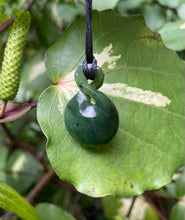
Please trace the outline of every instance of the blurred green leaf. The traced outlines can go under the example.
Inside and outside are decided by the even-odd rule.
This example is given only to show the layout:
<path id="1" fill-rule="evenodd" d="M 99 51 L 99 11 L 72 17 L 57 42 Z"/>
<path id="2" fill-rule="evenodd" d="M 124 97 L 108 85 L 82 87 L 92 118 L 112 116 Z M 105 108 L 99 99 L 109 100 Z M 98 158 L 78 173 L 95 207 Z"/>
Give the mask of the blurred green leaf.
<path id="1" fill-rule="evenodd" d="M 181 4 L 177 9 L 178 16 L 182 19 L 185 20 L 185 3 L 183 4 Z"/>
<path id="2" fill-rule="evenodd" d="M 93 10 L 103 11 L 104 10 L 108 9 L 112 9 L 116 6 L 119 1 L 120 0 L 100 0 L 102 1 L 98 0 L 93 0 L 92 3 Z M 85 4 L 85 0 L 79 0 L 82 2 Z"/>
<path id="3" fill-rule="evenodd" d="M 161 192 L 168 196 L 170 196 L 176 198 L 177 197 L 175 184 L 172 182 L 170 183 L 165 186 L 165 190 L 162 189 Z"/>
<path id="4" fill-rule="evenodd" d="M 3 1 L 5 0 L 0 0 L 0 25 L 9 19 L 15 16 L 16 12 L 21 9 L 25 5 L 26 1 L 27 0 L 17 0 L 11 1 L 13 0 L 9 0 Z"/>
<path id="5" fill-rule="evenodd" d="M 115 7 L 119 0 L 100 0 L 102 1 L 97 0 L 93 0 L 92 2 L 92 6 L 94 10 L 95 9 L 99 11 L 105 10 L 108 9 L 113 9 Z"/>
<path id="6" fill-rule="evenodd" d="M 52 203 L 56 204 L 54 205 L 62 206 L 64 201 L 65 201 L 66 194 L 66 190 L 64 189 L 59 189 L 56 191 L 55 192 L 52 197 Z"/>
<path id="7" fill-rule="evenodd" d="M 145 0 L 121 0 L 123 1 L 119 1 L 117 6 L 117 10 L 120 12 L 128 10 L 131 10 L 141 6 L 141 4 L 145 2 Z"/>
<path id="8" fill-rule="evenodd" d="M 179 199 L 181 199 L 185 194 L 185 173 L 184 171 L 180 174 L 179 174 L 178 178 L 173 181 L 165 186 L 165 187 L 160 190 L 159 192 L 168 196 L 173 197 Z M 176 173 L 175 175 L 177 175 Z"/>
<path id="9" fill-rule="evenodd" d="M 74 6 L 72 6 L 69 4 L 57 4 L 58 15 L 59 15 L 61 19 L 68 23 L 70 23 L 75 20 L 75 18 L 79 15 L 83 15 L 85 14 L 85 10 L 84 5 L 80 4 L 81 3 L 76 2 Z"/>
<path id="10" fill-rule="evenodd" d="M 178 20 L 180 21 L 170 22 L 166 23 L 159 31 L 159 32 L 161 35 L 161 37 L 166 47 L 168 47 L 168 48 L 176 51 L 180 51 L 185 49 L 185 21 L 183 20 Z"/>
<path id="11" fill-rule="evenodd" d="M 143 219 L 144 220 L 160 220 L 160 218 L 156 212 L 151 205 L 148 204 L 147 208 L 145 210 L 145 215 Z"/>
<path id="12" fill-rule="evenodd" d="M 153 5 L 145 5 L 143 9 L 143 14 L 145 18 L 146 25 L 153 31 L 156 31 L 164 24 L 165 20 L 165 15 L 162 9 L 159 5 L 155 4 Z"/>
<path id="13" fill-rule="evenodd" d="M 34 178 L 39 174 L 39 170 L 40 171 L 38 162 L 35 160 L 31 154 L 25 151 L 21 150 L 15 150 L 10 156 L 6 166 L 6 183 L 12 187 L 20 193 L 25 192 L 33 183 L 37 181 L 37 178 Z"/>
<path id="14" fill-rule="evenodd" d="M 5 181 L 6 174 L 5 173 L 5 169 L 8 156 L 8 150 L 5 146 L 1 145 L 0 148 L 0 181 Z"/>
<path id="15" fill-rule="evenodd" d="M 180 199 L 184 196 L 185 196 L 185 172 L 183 172 L 176 180 L 174 184 L 175 185 L 176 197 Z"/>
<path id="16" fill-rule="evenodd" d="M 85 6 L 81 2 L 75 1 L 68 1 L 70 2 L 63 1 L 59 2 L 55 1 L 51 1 L 50 3 L 48 0 L 46 4 L 44 4 L 44 13 L 47 18 L 48 19 L 58 27 L 61 31 L 69 24 L 80 16 L 85 15 Z"/>
<path id="17" fill-rule="evenodd" d="M 0 207 L 6 210 L 14 213 L 25 220 L 41 220 L 40 218 L 32 206 L 22 197 L 14 190 L 3 182 L 0 182 Z"/>
<path id="18" fill-rule="evenodd" d="M 115 219 L 115 218 L 118 214 L 118 210 L 122 205 L 121 199 L 116 197 L 111 196 L 107 196 L 102 198 L 102 203 L 105 215 L 107 218 L 108 219 Z"/>
<path id="19" fill-rule="evenodd" d="M 37 204 L 35 208 L 37 212 L 41 217 L 42 220 L 75 220 L 75 218 L 63 210 L 59 207 L 52 204 L 46 203 L 39 203 L 41 204 Z"/>
<path id="20" fill-rule="evenodd" d="M 177 204 L 173 206 L 170 216 L 170 220 L 184 220 L 185 218 L 185 204 L 181 202 L 178 202 Z"/>
<path id="21" fill-rule="evenodd" d="M 44 61 L 44 57 L 45 51 L 44 49 L 39 49 L 34 55 L 34 56 L 29 59 L 24 65 L 21 75 L 21 87 L 26 91 L 28 91 L 29 90 L 35 98 L 39 98 L 38 97 L 42 91 L 50 85 L 52 84 L 51 80 L 48 77 L 46 73 Z"/>
<path id="22" fill-rule="evenodd" d="M 35 24 L 36 29 L 39 36 L 40 41 L 44 44 L 49 46 L 57 40 L 58 40 L 61 35 L 61 31 L 50 21 L 44 17 L 42 16 L 40 16 L 37 18 L 37 22 Z M 43 50 L 41 49 L 39 52 L 40 52 Z"/>
<path id="23" fill-rule="evenodd" d="M 183 2 L 185 1 L 183 0 L 158 0 L 159 3 L 165 6 L 172 8 L 176 8 Z"/>
<path id="24" fill-rule="evenodd" d="M 0 6 L 1 8 L 4 4 L 4 0 L 0 0 Z"/>

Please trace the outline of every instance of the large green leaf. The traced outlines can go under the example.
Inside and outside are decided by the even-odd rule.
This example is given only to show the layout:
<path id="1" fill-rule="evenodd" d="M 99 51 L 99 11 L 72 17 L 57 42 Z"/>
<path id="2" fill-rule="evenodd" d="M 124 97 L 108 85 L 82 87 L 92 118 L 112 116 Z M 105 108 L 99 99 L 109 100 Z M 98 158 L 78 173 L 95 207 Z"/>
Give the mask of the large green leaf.
<path id="1" fill-rule="evenodd" d="M 94 197 L 108 195 L 130 196 L 143 193 L 144 190 L 156 189 L 170 182 L 172 175 L 184 162 L 184 67 L 182 62 L 175 53 L 164 47 L 158 34 L 152 32 L 145 26 L 143 18 L 139 16 L 125 17 L 120 16 L 111 11 L 94 12 L 92 22 L 94 46 L 94 54 L 98 61 L 98 65 L 102 67 L 105 73 L 105 80 L 101 90 L 108 95 L 118 109 L 120 122 L 118 133 L 112 142 L 100 149 L 92 150 L 85 148 L 75 141 L 68 133 L 65 127 L 63 115 L 66 103 L 78 90 L 73 78 L 74 70 L 84 60 L 84 46 L 85 18 L 81 19 L 69 27 L 60 40 L 50 47 L 47 54 L 46 66 L 48 75 L 56 84 L 50 87 L 43 92 L 39 100 L 37 114 L 38 120 L 48 140 L 47 145 L 47 153 L 52 166 L 61 179 L 71 183 L 81 192 Z"/>
<path id="2" fill-rule="evenodd" d="M 16 214 L 20 217 L 25 220 L 41 220 L 40 218 L 32 206 L 22 197 L 14 190 L 3 182 L 0 182 L 0 207 Z"/>

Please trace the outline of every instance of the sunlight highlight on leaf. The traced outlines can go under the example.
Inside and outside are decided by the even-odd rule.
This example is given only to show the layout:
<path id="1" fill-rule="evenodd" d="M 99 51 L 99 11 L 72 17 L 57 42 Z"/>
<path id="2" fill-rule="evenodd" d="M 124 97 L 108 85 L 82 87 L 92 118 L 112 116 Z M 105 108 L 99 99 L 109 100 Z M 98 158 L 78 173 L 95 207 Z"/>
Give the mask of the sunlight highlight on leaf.
<path id="1" fill-rule="evenodd" d="M 129 85 L 122 83 L 114 83 L 110 84 L 104 83 L 102 87 L 99 89 L 103 92 L 111 96 L 119 97 L 127 99 L 138 102 L 149 105 L 154 105 L 158 107 L 165 107 L 165 106 L 170 104 L 171 102 L 171 100 L 161 94 L 162 93 L 153 92 L 149 90 L 145 90 L 145 91 L 139 88 L 127 86 Z"/>
<path id="2" fill-rule="evenodd" d="M 106 68 L 111 70 L 115 68 L 116 66 L 116 62 L 121 58 L 121 54 L 120 54 L 116 56 L 114 56 L 112 55 L 113 51 L 113 45 L 111 44 L 108 45 L 110 46 L 105 47 L 101 53 L 100 54 L 96 53 L 94 55 L 97 60 L 98 64 L 98 66 L 103 67 L 105 64 L 106 66 Z"/>

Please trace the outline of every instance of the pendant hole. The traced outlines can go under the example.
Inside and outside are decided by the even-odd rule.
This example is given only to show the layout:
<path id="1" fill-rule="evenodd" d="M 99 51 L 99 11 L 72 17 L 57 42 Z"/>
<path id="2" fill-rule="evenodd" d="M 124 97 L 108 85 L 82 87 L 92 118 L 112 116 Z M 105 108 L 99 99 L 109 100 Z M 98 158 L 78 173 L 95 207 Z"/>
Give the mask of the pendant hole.
<path id="1" fill-rule="evenodd" d="M 91 83 L 94 81 L 89 79 L 87 80 L 89 85 Z"/>
<path id="2" fill-rule="evenodd" d="M 97 103 L 95 101 L 92 97 L 90 100 L 91 104 L 93 104 L 93 105 Z"/>

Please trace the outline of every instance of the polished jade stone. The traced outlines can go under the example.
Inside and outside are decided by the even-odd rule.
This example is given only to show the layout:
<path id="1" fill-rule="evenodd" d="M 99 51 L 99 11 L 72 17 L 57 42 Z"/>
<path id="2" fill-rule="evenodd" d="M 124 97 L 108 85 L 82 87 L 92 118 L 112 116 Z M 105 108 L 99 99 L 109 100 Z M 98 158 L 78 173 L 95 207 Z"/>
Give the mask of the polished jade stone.
<path id="1" fill-rule="evenodd" d="M 65 115 L 64 115 L 66 127 L 71 136 L 79 142 L 87 146 L 94 145 L 99 145 L 104 144 L 110 141 L 115 135 L 117 131 L 119 123 L 118 114 L 117 110 L 113 103 L 102 93 L 98 91 L 96 95 L 93 98 L 96 103 L 91 103 L 91 97 L 88 96 L 81 91 L 76 94 L 66 106 Z"/>
<path id="2" fill-rule="evenodd" d="M 119 118 L 117 110 L 115 106 L 108 97 L 101 92 L 96 89 L 101 86 L 103 81 L 102 70 L 98 68 L 97 78 L 89 85 L 86 78 L 85 79 L 81 68 L 78 68 L 75 74 L 75 79 L 78 85 L 81 90 L 69 101 L 66 107 L 64 114 L 64 119 L 66 127 L 70 135 L 77 141 L 83 145 L 89 147 L 96 147 L 107 143 L 112 140 L 116 133 L 118 129 L 119 123 Z"/>

